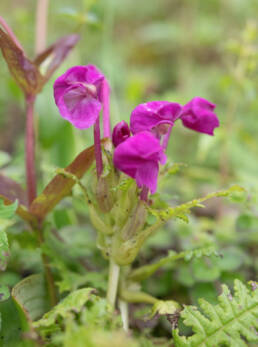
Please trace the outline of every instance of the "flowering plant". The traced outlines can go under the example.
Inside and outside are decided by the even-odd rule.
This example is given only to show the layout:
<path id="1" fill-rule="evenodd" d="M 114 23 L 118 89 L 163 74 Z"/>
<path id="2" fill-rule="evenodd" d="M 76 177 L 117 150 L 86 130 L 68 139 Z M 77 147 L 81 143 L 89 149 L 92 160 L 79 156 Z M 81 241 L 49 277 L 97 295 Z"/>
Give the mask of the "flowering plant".
<path id="1" fill-rule="evenodd" d="M 146 241 L 166 223 L 175 217 L 186 221 L 191 208 L 202 207 L 201 203 L 210 198 L 228 196 L 243 189 L 236 186 L 172 207 L 157 194 L 160 182 L 171 170 L 166 153 L 170 138 L 179 118 L 186 128 L 211 136 L 219 124 L 214 104 L 202 97 L 195 97 L 184 105 L 169 101 L 152 101 L 137 105 L 131 113 L 129 125 L 123 120 L 116 124 L 111 133 L 110 118 L 110 85 L 104 74 L 95 65 L 76 66 L 69 69 L 54 82 L 54 100 L 61 116 L 79 130 L 93 128 L 94 144 L 84 150 L 65 169 L 56 169 L 56 175 L 39 195 L 37 195 L 35 160 L 35 140 L 33 118 L 33 108 L 36 97 L 52 74 L 79 39 L 74 35 L 63 38 L 40 54 L 32 61 L 27 58 L 22 47 L 8 26 L 0 16 L 0 22 L 5 30 L 0 29 L 0 45 L 11 72 L 24 93 L 27 108 L 26 141 L 26 165 L 27 191 L 23 190 L 19 184 L 0 174 L 0 221 L 10 219 L 16 213 L 27 223 L 30 233 L 37 236 L 37 241 L 33 240 L 40 247 L 44 273 L 28 276 L 13 287 L 12 297 L 20 313 L 25 338 L 40 345 L 49 342 L 50 336 L 57 345 L 63 339 L 69 339 L 71 317 L 76 316 L 78 326 L 85 325 L 95 332 L 95 327 L 104 326 L 119 328 L 122 324 L 115 319 L 115 308 L 119 308 L 123 328 L 127 332 L 130 327 L 128 307 L 129 303 L 142 303 L 153 304 L 152 316 L 165 315 L 172 322 L 173 335 L 176 346 L 188 346 L 193 341 L 193 346 L 210 338 L 211 326 L 215 333 L 224 329 L 222 321 L 217 318 L 223 310 L 223 304 L 227 309 L 227 325 L 240 315 L 227 308 L 227 297 L 236 306 L 240 306 L 240 314 L 247 314 L 254 305 L 254 298 L 240 281 L 236 281 L 234 299 L 228 291 L 228 287 L 224 287 L 220 303 L 212 310 L 210 326 L 201 314 L 192 322 L 189 316 L 195 316 L 195 309 L 182 310 L 182 316 L 195 327 L 196 334 L 187 341 L 178 334 L 177 324 L 181 310 L 179 300 L 161 300 L 141 290 L 141 282 L 163 266 L 181 259 L 188 261 L 216 253 L 215 245 L 205 244 L 200 248 L 177 253 L 173 251 L 159 261 L 135 268 L 134 262 Z M 66 269 L 73 255 L 63 243 L 62 254 L 55 252 L 54 232 L 63 241 L 57 231 L 52 232 L 47 216 L 61 200 L 70 194 L 75 183 L 79 186 L 85 198 L 83 207 L 88 213 L 89 219 L 97 234 L 97 247 L 105 260 L 109 261 L 108 285 L 102 278 L 100 289 L 106 292 L 106 300 L 97 295 L 94 288 L 83 288 L 85 280 L 81 274 L 77 277 Z M 5 270 L 10 252 L 6 235 L 3 231 L 0 241 L 0 270 Z M 51 54 L 55 55 L 45 75 L 40 72 L 41 65 Z M 89 185 L 84 183 L 83 175 L 92 168 Z M 237 326 L 234 339 L 247 333 Z M 241 303 L 240 291 L 251 305 Z M 4 287 L 5 292 L 0 294 L 0 302 L 9 290 Z M 206 303 L 202 307 L 205 314 L 210 304 Z M 76 259 L 86 267 L 80 254 Z M 217 338 L 224 343 L 224 334 Z M 58 333 L 65 330 L 66 338 Z M 253 321 L 251 312 L 247 320 Z M 67 258 L 63 263 L 58 257 Z"/>

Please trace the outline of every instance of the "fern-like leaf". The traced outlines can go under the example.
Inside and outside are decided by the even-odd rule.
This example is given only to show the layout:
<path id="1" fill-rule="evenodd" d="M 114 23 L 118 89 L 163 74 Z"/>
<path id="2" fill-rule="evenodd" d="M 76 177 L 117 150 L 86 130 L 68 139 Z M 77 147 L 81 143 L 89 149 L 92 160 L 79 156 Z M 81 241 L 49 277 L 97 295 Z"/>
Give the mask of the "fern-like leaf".
<path id="1" fill-rule="evenodd" d="M 179 253 L 172 251 L 171 250 L 167 256 L 152 264 L 145 265 L 141 267 L 136 269 L 129 273 L 128 278 L 132 281 L 139 282 L 144 280 L 149 277 L 154 273 L 160 268 L 168 263 L 172 264 L 179 260 L 184 259 L 185 261 L 189 261 L 193 258 L 200 258 L 205 256 L 218 255 L 215 245 L 207 245 L 202 247 L 190 250 L 183 251 Z"/>
<path id="2" fill-rule="evenodd" d="M 163 222 L 167 222 L 169 220 L 173 218 L 177 218 L 181 219 L 186 222 L 188 222 L 188 219 L 187 214 L 189 214 L 191 209 L 195 207 L 204 207 L 203 202 L 212 198 L 219 197 L 226 197 L 234 195 L 236 193 L 243 193 L 244 189 L 238 185 L 234 185 L 229 188 L 229 189 L 211 193 L 203 197 L 196 199 L 190 201 L 175 207 L 168 207 L 167 209 L 163 209 L 159 210 L 148 207 L 148 211 L 157 218 Z"/>
<path id="3" fill-rule="evenodd" d="M 252 290 L 250 289 L 239 280 L 235 280 L 234 288 L 235 293 L 233 297 L 227 285 L 222 286 L 223 292 L 218 298 L 218 305 L 213 305 L 202 299 L 199 300 L 201 310 L 200 311 L 194 306 L 186 306 L 181 314 L 185 325 L 192 327 L 193 335 L 189 337 L 180 336 L 177 328 L 173 332 L 174 343 L 176 347 L 210 347 L 221 346 L 238 347 L 247 346 L 246 341 L 253 342 L 258 342 L 257 327 L 258 329 L 258 293 L 257 286 L 253 285 Z"/>

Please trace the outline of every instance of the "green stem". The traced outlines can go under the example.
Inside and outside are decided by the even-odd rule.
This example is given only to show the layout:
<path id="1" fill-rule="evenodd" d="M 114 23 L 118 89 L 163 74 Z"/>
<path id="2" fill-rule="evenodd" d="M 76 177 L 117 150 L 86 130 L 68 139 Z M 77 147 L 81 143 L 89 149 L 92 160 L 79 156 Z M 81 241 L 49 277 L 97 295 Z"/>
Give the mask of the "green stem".
<path id="1" fill-rule="evenodd" d="M 117 294 L 118 285 L 119 279 L 120 267 L 116 264 L 112 258 L 110 258 L 109 269 L 108 289 L 107 294 L 107 300 L 112 307 L 114 308 L 115 306 Z"/>
<path id="2" fill-rule="evenodd" d="M 134 303 L 141 303 L 154 304 L 158 301 L 159 301 L 158 299 L 146 293 L 138 291 L 139 292 L 127 290 L 125 289 L 121 289 L 119 293 L 119 297 L 123 300 L 127 302 Z"/>
<path id="3" fill-rule="evenodd" d="M 51 307 L 54 307 L 57 303 L 56 289 L 55 288 L 54 280 L 50 267 L 48 258 L 43 252 L 42 255 L 42 260 L 44 268 L 46 279 L 48 292 L 50 301 Z M 42 246 L 42 245 L 44 241 L 43 237 L 43 233 L 41 229 L 39 229 L 38 232 L 38 237 L 40 246 Z"/>
<path id="4" fill-rule="evenodd" d="M 127 302 L 120 299 L 119 300 L 119 307 L 121 315 L 123 327 L 123 328 L 127 333 L 129 330 L 129 319 L 128 304 Z"/>

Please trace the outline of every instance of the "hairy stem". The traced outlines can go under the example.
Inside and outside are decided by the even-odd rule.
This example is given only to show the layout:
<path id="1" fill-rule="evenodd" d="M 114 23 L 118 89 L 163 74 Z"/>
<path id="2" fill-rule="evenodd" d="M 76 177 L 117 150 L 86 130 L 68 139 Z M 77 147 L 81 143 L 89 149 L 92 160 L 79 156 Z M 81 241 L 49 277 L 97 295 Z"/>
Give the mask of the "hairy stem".
<path id="1" fill-rule="evenodd" d="M 46 47 L 47 29 L 47 20 L 48 8 L 49 0 L 38 0 L 37 4 L 36 15 L 36 28 L 35 49 L 35 53 L 38 54 L 42 52 L 45 48 Z"/>
<path id="2" fill-rule="evenodd" d="M 102 154 L 101 150 L 100 131 L 99 116 L 94 125 L 94 145 L 96 164 L 97 175 L 98 179 L 100 177 L 103 170 Z"/>
<path id="3" fill-rule="evenodd" d="M 108 291 L 107 292 L 107 300 L 112 307 L 114 308 L 115 306 L 117 294 L 119 278 L 120 268 L 114 261 L 111 257 L 109 265 Z"/>
<path id="4" fill-rule="evenodd" d="M 26 162 L 26 171 L 27 191 L 28 203 L 31 204 L 36 197 L 36 180 L 35 157 L 35 142 L 34 119 L 34 112 L 35 96 L 27 96 L 26 99 L 26 136 L 25 140 Z"/>

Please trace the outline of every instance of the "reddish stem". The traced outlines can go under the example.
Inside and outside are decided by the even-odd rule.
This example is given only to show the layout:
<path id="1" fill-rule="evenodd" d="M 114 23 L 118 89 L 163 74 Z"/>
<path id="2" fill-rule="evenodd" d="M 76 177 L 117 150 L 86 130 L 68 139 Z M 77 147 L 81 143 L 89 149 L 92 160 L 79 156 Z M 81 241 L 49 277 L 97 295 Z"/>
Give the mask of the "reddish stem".
<path id="1" fill-rule="evenodd" d="M 102 95 L 103 113 L 103 136 L 106 137 L 111 137 L 110 126 L 110 88 L 108 83 L 105 78 L 103 81 L 102 90 Z"/>
<path id="2" fill-rule="evenodd" d="M 97 175 L 98 179 L 100 177 L 103 170 L 102 154 L 101 150 L 100 131 L 99 117 L 98 117 L 94 125 L 94 145 L 95 155 L 96 165 Z"/>
<path id="3" fill-rule="evenodd" d="M 140 200 L 145 201 L 147 202 L 148 200 L 148 193 L 149 189 L 145 186 L 143 186 L 143 187 L 140 194 Z"/>
<path id="4" fill-rule="evenodd" d="M 26 137 L 25 141 L 26 155 L 26 170 L 27 190 L 28 200 L 29 206 L 36 197 L 36 181 L 35 158 L 35 143 L 34 120 L 34 112 L 35 96 L 27 96 L 26 99 Z"/>

